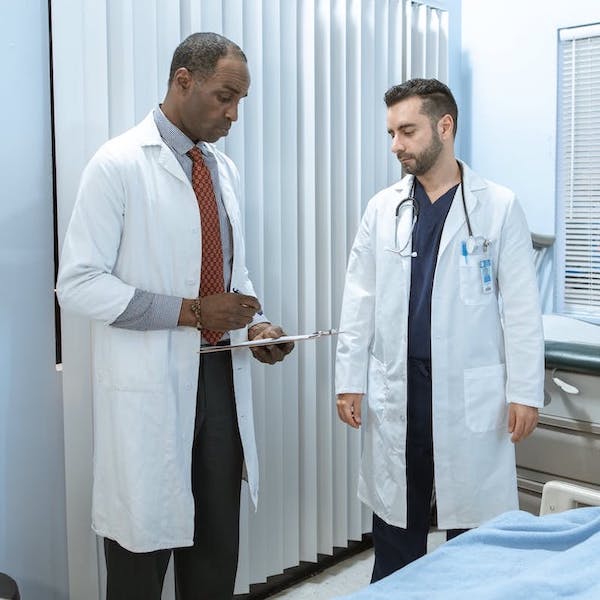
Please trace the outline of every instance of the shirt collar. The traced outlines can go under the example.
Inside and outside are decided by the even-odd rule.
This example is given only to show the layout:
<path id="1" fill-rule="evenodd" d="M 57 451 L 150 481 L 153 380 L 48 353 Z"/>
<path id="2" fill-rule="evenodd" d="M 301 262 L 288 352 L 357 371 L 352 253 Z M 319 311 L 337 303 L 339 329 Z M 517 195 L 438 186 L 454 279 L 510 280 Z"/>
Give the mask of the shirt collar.
<path id="1" fill-rule="evenodd" d="M 159 105 L 154 109 L 154 118 L 157 128 L 162 139 L 172 151 L 180 155 L 186 155 L 187 152 L 195 146 L 191 139 L 187 136 L 167 118 Z M 200 141 L 195 145 L 200 149 L 204 156 L 211 158 L 214 157 L 212 153 L 204 142 Z"/>

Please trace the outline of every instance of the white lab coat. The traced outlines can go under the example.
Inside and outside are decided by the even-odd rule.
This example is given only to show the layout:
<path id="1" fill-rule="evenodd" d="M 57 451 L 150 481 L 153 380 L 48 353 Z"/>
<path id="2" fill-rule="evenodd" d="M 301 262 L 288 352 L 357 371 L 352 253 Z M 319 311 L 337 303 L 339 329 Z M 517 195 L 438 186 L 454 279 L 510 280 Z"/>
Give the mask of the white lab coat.
<path id="1" fill-rule="evenodd" d="M 478 261 L 465 262 L 460 243 L 468 237 L 459 187 L 450 209 L 442 233 L 432 293 L 431 338 L 433 435 L 438 524 L 440 528 L 471 528 L 501 512 L 518 507 L 514 448 L 506 428 L 509 401 L 532 406 L 543 406 L 543 333 L 530 234 L 522 211 L 512 191 L 485 180 L 463 165 L 466 204 L 474 235 L 490 239 L 496 293 L 483 294 Z M 413 176 L 408 176 L 370 199 L 350 254 L 345 287 L 336 360 L 336 393 L 357 392 L 368 394 L 363 409 L 366 424 L 358 496 L 388 523 L 406 528 L 406 361 L 411 259 L 390 251 L 410 240 L 412 210 L 400 210 L 396 247 L 394 242 L 395 210 L 401 200 L 409 196 Z"/>
<path id="2" fill-rule="evenodd" d="M 137 126 L 102 146 L 86 167 L 64 243 L 57 286 L 61 307 L 92 318 L 93 358 L 94 456 L 93 529 L 99 535 L 114 539 L 130 551 L 141 552 L 193 545 L 194 503 L 191 487 L 191 468 L 200 344 L 198 332 L 186 326 L 172 330 L 132 331 L 110 326 L 132 299 L 135 288 L 156 293 L 192 298 L 198 295 L 201 265 L 201 231 L 197 201 L 190 183 L 170 149 L 163 143 L 151 113 Z M 249 352 L 237 350 L 232 352 L 237 415 L 251 497 L 256 504 L 258 491 L 258 466 L 252 411 Z M 238 172 L 229 158 L 211 146 L 216 156 L 222 196 L 232 228 L 234 253 L 231 287 L 255 296 L 247 271 L 238 201 L 240 192 Z M 232 343 L 247 339 L 246 328 L 230 332 Z"/>

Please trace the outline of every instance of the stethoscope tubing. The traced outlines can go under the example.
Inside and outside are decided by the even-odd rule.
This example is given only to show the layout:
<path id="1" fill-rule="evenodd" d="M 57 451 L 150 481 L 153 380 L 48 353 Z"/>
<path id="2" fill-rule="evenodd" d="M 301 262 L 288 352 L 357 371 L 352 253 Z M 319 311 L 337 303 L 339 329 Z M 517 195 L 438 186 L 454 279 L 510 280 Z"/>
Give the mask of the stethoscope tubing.
<path id="1" fill-rule="evenodd" d="M 411 204 L 413 212 L 413 228 L 418 218 L 420 210 L 419 206 L 415 199 L 416 176 L 413 175 L 412 183 L 410 193 L 408 197 L 404 199 L 397 205 L 395 213 L 396 219 L 397 220 L 401 209 L 404 204 L 407 203 Z M 457 161 L 460 174 L 460 184 L 462 205 L 469 238 L 474 238 L 469 215 L 467 209 L 464 191 L 463 168 L 461 163 Z"/>

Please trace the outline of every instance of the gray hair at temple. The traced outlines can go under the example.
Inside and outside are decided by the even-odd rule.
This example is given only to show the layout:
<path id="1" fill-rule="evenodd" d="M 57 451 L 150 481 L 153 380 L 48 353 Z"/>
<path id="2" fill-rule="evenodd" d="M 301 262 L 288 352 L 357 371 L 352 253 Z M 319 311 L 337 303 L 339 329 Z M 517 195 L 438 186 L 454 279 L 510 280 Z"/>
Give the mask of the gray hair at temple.
<path id="1" fill-rule="evenodd" d="M 198 73 L 201 79 L 208 77 L 213 74 L 220 58 L 231 55 L 247 63 L 247 58 L 239 46 L 227 38 L 218 34 L 210 32 L 200 32 L 189 35 L 176 49 L 171 62 L 168 84 L 171 85 L 175 72 L 181 68 L 185 68 L 194 73 Z"/>
<path id="2" fill-rule="evenodd" d="M 453 119 L 454 123 L 453 136 L 456 137 L 458 117 L 458 108 L 454 97 L 448 86 L 436 79 L 431 79 L 415 78 L 398 85 L 392 87 L 385 93 L 384 98 L 387 107 L 389 108 L 401 101 L 411 97 L 420 97 L 422 100 L 422 111 L 430 120 L 433 128 L 441 118 L 448 113 Z"/>

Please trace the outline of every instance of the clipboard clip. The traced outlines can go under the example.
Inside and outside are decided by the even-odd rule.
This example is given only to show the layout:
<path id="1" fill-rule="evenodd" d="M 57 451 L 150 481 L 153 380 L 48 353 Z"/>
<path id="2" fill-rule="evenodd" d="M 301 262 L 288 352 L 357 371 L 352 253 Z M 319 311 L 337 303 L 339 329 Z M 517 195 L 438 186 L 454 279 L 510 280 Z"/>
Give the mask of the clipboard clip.
<path id="1" fill-rule="evenodd" d="M 330 329 L 326 330 L 319 330 L 314 332 L 308 336 L 309 339 L 318 338 L 318 337 L 335 335 L 342 332 L 333 329 Z"/>

